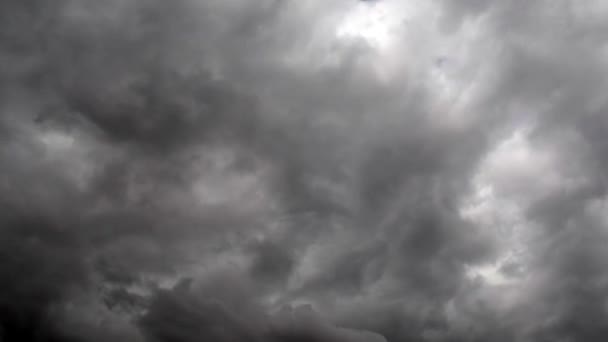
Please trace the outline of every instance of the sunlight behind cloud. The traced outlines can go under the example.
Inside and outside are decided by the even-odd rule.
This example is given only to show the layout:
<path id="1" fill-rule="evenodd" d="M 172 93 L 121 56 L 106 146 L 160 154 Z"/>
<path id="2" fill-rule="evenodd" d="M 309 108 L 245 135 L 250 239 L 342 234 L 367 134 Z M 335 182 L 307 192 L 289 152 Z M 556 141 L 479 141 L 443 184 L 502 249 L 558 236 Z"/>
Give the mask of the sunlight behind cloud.
<path id="1" fill-rule="evenodd" d="M 395 32 L 405 14 L 397 12 L 395 6 L 388 2 L 360 2 L 347 12 L 342 20 L 338 25 L 336 32 L 337 38 L 361 40 L 373 47 L 377 49 L 384 49 L 390 47 L 395 38 Z"/>

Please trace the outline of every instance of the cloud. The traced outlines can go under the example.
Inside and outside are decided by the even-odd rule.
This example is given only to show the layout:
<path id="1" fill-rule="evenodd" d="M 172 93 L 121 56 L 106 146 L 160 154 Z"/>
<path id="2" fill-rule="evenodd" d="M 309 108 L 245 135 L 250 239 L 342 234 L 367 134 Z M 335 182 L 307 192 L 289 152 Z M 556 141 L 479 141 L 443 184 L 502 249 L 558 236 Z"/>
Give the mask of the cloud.
<path id="1" fill-rule="evenodd" d="M 607 7 L 600 1 L 534 1 L 435 1 L 426 3 L 386 0 L 368 6 L 357 1 L 261 1 L 254 4 L 243 0 L 115 1 L 8 1 L 0 4 L 0 202 L 0 339 L 30 341 L 198 341 L 601 341 L 606 334 L 606 269 L 604 247 L 607 236 L 606 198 L 607 130 L 605 86 Z M 377 26 L 388 15 L 391 27 L 365 27 L 366 10 Z M 382 47 L 373 42 L 382 31 Z M 347 24 L 349 35 L 339 33 Z"/>
<path id="2" fill-rule="evenodd" d="M 221 274 L 206 279 L 203 284 L 181 283 L 171 290 L 164 290 L 155 296 L 149 310 L 142 318 L 140 323 L 145 333 L 154 341 L 197 341 L 201 339 L 220 341 L 301 341 L 385 341 L 380 335 L 370 332 L 334 327 L 325 322 L 309 306 L 285 307 L 274 316 L 263 312 L 257 303 L 247 296 L 250 291 L 246 280 L 229 274 Z"/>

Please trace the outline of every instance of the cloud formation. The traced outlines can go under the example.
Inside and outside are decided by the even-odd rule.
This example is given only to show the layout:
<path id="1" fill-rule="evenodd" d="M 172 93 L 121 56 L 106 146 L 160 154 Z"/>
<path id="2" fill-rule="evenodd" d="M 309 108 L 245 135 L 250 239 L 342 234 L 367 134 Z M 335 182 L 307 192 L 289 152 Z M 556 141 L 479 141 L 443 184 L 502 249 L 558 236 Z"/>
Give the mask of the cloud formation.
<path id="1" fill-rule="evenodd" d="M 608 83 L 608 8 L 603 1 L 402 1 L 180 0 L 75 1 L 5 0 L 0 5 L 0 290 L 0 341 L 271 341 L 368 342 L 435 341 L 604 341 L 608 336 L 608 288 L 606 192 L 608 159 Z"/>

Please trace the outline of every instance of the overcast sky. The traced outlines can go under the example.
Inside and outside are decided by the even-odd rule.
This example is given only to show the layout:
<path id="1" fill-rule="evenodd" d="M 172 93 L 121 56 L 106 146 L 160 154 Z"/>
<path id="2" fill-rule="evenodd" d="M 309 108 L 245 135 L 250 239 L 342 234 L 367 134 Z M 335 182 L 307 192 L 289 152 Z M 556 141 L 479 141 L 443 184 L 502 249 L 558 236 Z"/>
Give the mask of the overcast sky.
<path id="1" fill-rule="evenodd" d="M 602 342 L 608 335 L 608 0 L 375 0 L 1 0 L 0 5 L 0 341 L 235 342 Z"/>

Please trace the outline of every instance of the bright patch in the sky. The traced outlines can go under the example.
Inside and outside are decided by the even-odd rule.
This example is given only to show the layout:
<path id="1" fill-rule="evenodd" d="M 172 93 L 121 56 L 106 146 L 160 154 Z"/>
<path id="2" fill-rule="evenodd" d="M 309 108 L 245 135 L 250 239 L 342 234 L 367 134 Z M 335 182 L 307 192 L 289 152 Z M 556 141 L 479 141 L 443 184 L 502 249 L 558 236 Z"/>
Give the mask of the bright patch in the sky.
<path id="1" fill-rule="evenodd" d="M 64 133 L 55 131 L 46 131 L 41 133 L 39 137 L 40 141 L 51 151 L 64 151 L 74 147 L 75 140 L 74 137 Z"/>
<path id="2" fill-rule="evenodd" d="M 338 38 L 355 39 L 360 39 L 377 48 L 385 48 L 390 46 L 394 36 L 395 30 L 399 22 L 397 11 L 390 3 L 379 1 L 373 2 L 359 2 L 353 9 L 346 13 L 343 19 L 338 26 L 337 31 Z"/>
<path id="3" fill-rule="evenodd" d="M 507 278 L 504 274 L 500 272 L 500 264 L 491 264 L 487 265 L 473 267 L 467 267 L 466 272 L 467 276 L 471 278 L 483 280 L 486 284 L 494 286 L 504 285 L 508 284 L 513 281 L 513 279 Z"/>

